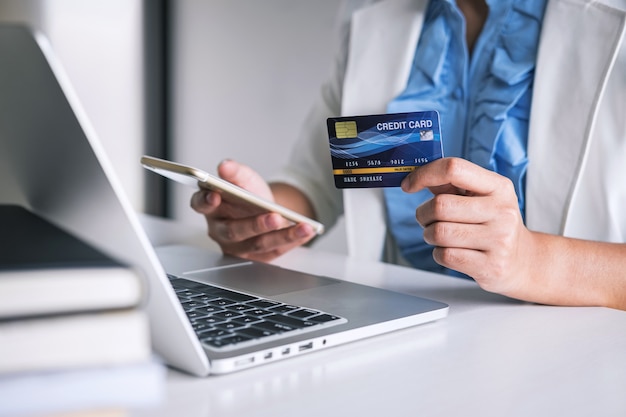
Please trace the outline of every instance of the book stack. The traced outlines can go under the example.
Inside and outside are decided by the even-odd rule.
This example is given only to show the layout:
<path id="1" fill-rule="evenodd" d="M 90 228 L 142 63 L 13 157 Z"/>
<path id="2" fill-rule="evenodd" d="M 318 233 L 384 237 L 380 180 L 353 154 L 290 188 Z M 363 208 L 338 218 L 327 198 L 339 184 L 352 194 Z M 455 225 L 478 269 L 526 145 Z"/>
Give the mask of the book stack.
<path id="1" fill-rule="evenodd" d="M 164 371 L 152 358 L 147 317 L 140 307 L 144 297 L 143 280 L 139 271 L 118 262 L 81 239 L 21 206 L 0 204 L 0 399 L 0 416 L 42 416 L 85 411 L 117 415 L 133 408 L 157 403 L 163 387 Z"/>

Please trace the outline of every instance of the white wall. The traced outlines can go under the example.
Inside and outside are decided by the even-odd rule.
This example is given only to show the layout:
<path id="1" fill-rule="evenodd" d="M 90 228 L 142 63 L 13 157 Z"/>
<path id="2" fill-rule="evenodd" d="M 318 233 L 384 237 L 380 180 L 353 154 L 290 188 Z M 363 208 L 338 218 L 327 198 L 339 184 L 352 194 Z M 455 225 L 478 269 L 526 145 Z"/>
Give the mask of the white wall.
<path id="1" fill-rule="evenodd" d="M 142 0 L 0 0 L 0 21 L 27 22 L 47 35 L 103 145 L 121 179 L 126 192 L 137 210 L 144 210 L 144 174 L 138 161 L 144 150 L 143 55 L 143 4 Z"/>
<path id="2" fill-rule="evenodd" d="M 287 154 L 313 101 L 319 93 L 319 87 L 328 74 L 335 49 L 335 17 L 340 2 L 336 0 L 209 0 L 203 1 L 179 0 L 172 3 L 172 18 L 171 89 L 171 157 L 180 162 L 192 164 L 212 172 L 223 158 L 232 158 L 253 166 L 264 176 L 271 175 L 277 167 L 286 161 Z M 189 208 L 190 189 L 175 184 L 170 209 L 176 219 L 205 228 L 203 220 Z M 343 231 L 339 230 L 322 241 L 322 246 L 343 247 Z"/>

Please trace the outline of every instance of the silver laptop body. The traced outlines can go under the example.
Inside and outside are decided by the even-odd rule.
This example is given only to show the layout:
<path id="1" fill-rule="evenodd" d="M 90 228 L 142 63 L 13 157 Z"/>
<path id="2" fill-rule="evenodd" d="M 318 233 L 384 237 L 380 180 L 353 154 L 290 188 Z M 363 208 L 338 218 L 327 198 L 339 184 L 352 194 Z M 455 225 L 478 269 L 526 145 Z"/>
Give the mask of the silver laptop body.
<path id="1" fill-rule="evenodd" d="M 336 279 L 305 274 L 265 264 L 246 261 L 188 246 L 152 247 L 71 87 L 47 40 L 39 33 L 20 25 L 0 25 L 0 203 L 19 203 L 80 236 L 116 258 L 141 269 L 146 275 L 147 299 L 145 307 L 149 313 L 154 350 L 171 366 L 198 376 L 225 373 L 440 319 L 447 315 L 448 306 L 443 303 L 347 282 Z M 171 285 L 166 272 L 197 282 L 213 283 L 220 287 L 336 315 L 340 320 L 330 325 L 297 331 L 238 345 L 216 348 L 202 344 L 196 335 Z"/>

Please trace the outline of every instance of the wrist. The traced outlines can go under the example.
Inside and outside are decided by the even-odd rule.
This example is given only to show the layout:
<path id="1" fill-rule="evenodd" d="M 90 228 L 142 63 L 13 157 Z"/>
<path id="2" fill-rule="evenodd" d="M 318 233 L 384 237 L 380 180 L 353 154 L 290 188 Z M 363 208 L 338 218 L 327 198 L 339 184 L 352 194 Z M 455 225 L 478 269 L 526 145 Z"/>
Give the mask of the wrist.
<path id="1" fill-rule="evenodd" d="M 529 253 L 526 264 L 526 268 L 521 268 L 524 275 L 518 279 L 522 284 L 517 298 L 542 304 L 580 306 L 610 306 L 614 304 L 615 291 L 611 291 L 610 271 L 602 272 L 605 254 L 601 247 L 609 244 L 588 241 L 537 232 L 529 232 Z"/>

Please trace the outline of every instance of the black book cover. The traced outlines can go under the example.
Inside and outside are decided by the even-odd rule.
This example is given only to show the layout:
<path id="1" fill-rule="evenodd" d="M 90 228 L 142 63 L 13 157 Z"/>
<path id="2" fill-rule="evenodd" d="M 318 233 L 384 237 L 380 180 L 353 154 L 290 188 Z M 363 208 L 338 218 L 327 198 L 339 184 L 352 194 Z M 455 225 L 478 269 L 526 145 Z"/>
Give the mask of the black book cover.
<path id="1" fill-rule="evenodd" d="M 91 245 L 45 219 L 21 206 L 15 205 L 0 205 L 0 271 L 28 269 L 117 266 L 122 265 Z"/>

